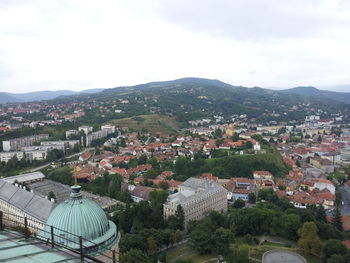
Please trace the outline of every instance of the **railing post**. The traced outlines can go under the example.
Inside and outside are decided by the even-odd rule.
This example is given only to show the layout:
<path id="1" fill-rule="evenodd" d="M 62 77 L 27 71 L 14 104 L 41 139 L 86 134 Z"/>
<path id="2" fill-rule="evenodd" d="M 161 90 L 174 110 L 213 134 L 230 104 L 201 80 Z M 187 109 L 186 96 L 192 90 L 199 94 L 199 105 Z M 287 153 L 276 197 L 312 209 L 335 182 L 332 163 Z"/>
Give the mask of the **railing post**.
<path id="1" fill-rule="evenodd" d="M 0 211 L 0 231 L 2 231 L 4 229 L 3 224 L 3 213 L 4 212 Z"/>
<path id="2" fill-rule="evenodd" d="M 50 226 L 51 230 L 51 247 L 54 248 L 54 228 L 51 224 L 51 228 Z"/>
<path id="3" fill-rule="evenodd" d="M 29 236 L 28 223 L 27 217 L 25 217 L 24 220 L 25 234 L 25 235 L 26 240 Z"/>
<path id="4" fill-rule="evenodd" d="M 112 259 L 113 261 L 111 262 L 116 263 L 116 259 L 115 250 L 114 248 L 112 251 Z"/>
<path id="5" fill-rule="evenodd" d="M 83 249 L 83 241 L 82 236 L 79 237 L 80 251 L 80 258 L 83 263 L 84 258 Z"/>

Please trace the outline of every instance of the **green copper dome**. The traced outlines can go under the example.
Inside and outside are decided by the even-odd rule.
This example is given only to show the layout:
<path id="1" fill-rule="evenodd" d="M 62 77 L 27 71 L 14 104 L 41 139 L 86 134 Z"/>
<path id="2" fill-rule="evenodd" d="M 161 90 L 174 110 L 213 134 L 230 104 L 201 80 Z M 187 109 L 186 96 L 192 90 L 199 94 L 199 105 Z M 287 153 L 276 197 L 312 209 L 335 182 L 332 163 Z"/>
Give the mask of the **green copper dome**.
<path id="1" fill-rule="evenodd" d="M 117 232 L 117 228 L 115 224 L 107 219 L 105 213 L 99 205 L 90 199 L 82 197 L 80 191 L 80 186 L 72 186 L 72 192 L 70 198 L 57 206 L 51 213 L 46 223 L 48 225 L 44 228 L 43 235 L 45 239 L 51 239 L 50 226 L 54 226 L 54 240 L 56 243 L 60 243 L 72 248 L 79 248 L 79 237 L 83 237 L 83 246 L 87 248 L 87 252 L 100 252 L 114 245 L 117 241 L 118 236 Z"/>

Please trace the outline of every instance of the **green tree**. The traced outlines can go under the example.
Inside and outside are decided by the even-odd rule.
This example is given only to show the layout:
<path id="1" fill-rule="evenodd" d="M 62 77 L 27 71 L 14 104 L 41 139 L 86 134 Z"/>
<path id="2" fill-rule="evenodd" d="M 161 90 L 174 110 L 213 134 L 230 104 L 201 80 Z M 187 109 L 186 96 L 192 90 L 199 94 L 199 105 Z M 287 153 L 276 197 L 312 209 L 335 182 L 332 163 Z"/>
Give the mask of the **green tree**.
<path id="1" fill-rule="evenodd" d="M 175 173 L 181 175 L 186 175 L 188 172 L 189 167 L 190 163 L 190 161 L 185 157 L 181 156 L 177 158 L 175 165 Z"/>
<path id="2" fill-rule="evenodd" d="M 239 208 L 243 208 L 245 206 L 245 202 L 240 198 L 238 198 L 238 200 L 237 198 L 233 204 L 233 207 L 239 209 Z"/>
<path id="3" fill-rule="evenodd" d="M 143 155 L 140 156 L 138 160 L 138 164 L 142 165 L 147 163 L 147 156 L 143 154 Z"/>
<path id="4" fill-rule="evenodd" d="M 299 237 L 298 243 L 299 247 L 303 249 L 307 252 L 316 255 L 320 255 L 320 253 L 322 249 L 322 243 L 317 233 L 318 231 L 316 224 L 313 222 L 305 222 L 302 227 L 298 230 Z"/>
<path id="5" fill-rule="evenodd" d="M 222 133 L 221 129 L 216 129 L 214 133 L 215 138 L 221 138 L 222 137 Z"/>
<path id="6" fill-rule="evenodd" d="M 301 223 L 299 215 L 293 214 L 282 214 L 284 215 L 280 218 L 279 219 L 281 222 L 282 228 L 281 226 L 281 231 L 283 236 L 288 239 L 295 240 L 298 238 L 298 234 L 297 232 L 300 227 L 301 227 Z"/>
<path id="7" fill-rule="evenodd" d="M 233 142 L 238 142 L 236 141 L 240 140 L 239 134 L 235 133 L 234 133 L 231 139 L 232 139 Z"/>
<path id="8" fill-rule="evenodd" d="M 247 141 L 245 145 L 245 148 L 248 149 L 252 149 L 253 147 L 253 145 L 251 141 Z"/>
<path id="9" fill-rule="evenodd" d="M 214 249 L 218 254 L 222 254 L 225 255 L 229 252 L 230 248 L 230 244 L 233 240 L 233 235 L 231 231 L 222 227 L 219 228 L 215 230 L 213 237 Z"/>
<path id="10" fill-rule="evenodd" d="M 144 241 L 141 235 L 137 234 L 131 234 L 125 233 L 127 234 L 123 234 L 120 243 L 120 251 L 122 252 L 126 252 L 132 249 L 137 249 L 141 251 L 145 251 L 146 250 L 146 246 Z"/>
<path id="11" fill-rule="evenodd" d="M 334 211 L 333 224 L 339 231 L 343 231 L 342 222 L 341 215 L 340 211 L 338 207 L 336 207 L 336 209 Z"/>
<path id="12" fill-rule="evenodd" d="M 183 234 L 181 230 L 177 230 L 173 233 L 172 233 L 171 237 L 171 241 L 173 244 L 177 243 L 181 241 L 183 237 Z"/>
<path id="13" fill-rule="evenodd" d="M 263 137 L 259 134 L 254 134 L 250 137 L 253 139 L 257 141 L 262 144 L 264 141 Z"/>
<path id="14" fill-rule="evenodd" d="M 249 193 L 248 195 L 248 199 L 249 203 L 254 204 L 255 204 L 256 200 L 256 196 L 255 193 L 251 192 L 253 193 Z"/>
<path id="15" fill-rule="evenodd" d="M 224 139 L 218 139 L 215 141 L 215 144 L 218 148 L 224 141 Z"/>
<path id="16" fill-rule="evenodd" d="M 161 183 L 160 181 L 159 187 L 164 190 L 167 190 L 169 187 L 169 183 L 166 181 L 162 181 Z"/>
<path id="17" fill-rule="evenodd" d="M 345 174 L 349 176 L 347 177 L 350 177 L 350 163 L 347 168 L 345 170 Z"/>
<path id="18" fill-rule="evenodd" d="M 132 249 L 124 253 L 121 253 L 120 260 L 121 263 L 147 263 L 147 258 L 144 253 L 140 250 L 136 249 Z"/>
<path id="19" fill-rule="evenodd" d="M 210 231 L 209 231 L 202 226 L 200 225 L 190 232 L 189 239 L 189 244 L 191 248 L 201 254 L 208 254 L 212 252 L 213 248 L 212 240 Z"/>
<path id="20" fill-rule="evenodd" d="M 168 196 L 168 192 L 163 190 L 161 191 L 154 190 L 150 192 L 150 198 L 151 206 L 156 207 L 162 206 L 165 202 L 166 201 Z"/>
<path id="21" fill-rule="evenodd" d="M 161 230 L 161 233 L 162 243 L 166 245 L 167 249 L 168 247 L 172 242 L 171 237 L 172 239 L 172 235 L 174 232 L 174 230 L 170 229 L 163 229 L 165 230 Z"/>
<path id="22" fill-rule="evenodd" d="M 196 263 L 191 259 L 178 259 L 173 262 L 175 263 Z"/>
<path id="23" fill-rule="evenodd" d="M 325 259 L 331 258 L 332 255 L 336 254 L 341 255 L 345 255 L 347 252 L 347 248 L 343 245 L 341 241 L 334 239 L 330 239 L 326 241 L 326 242 L 323 249 L 323 252 Z"/>
<path id="24" fill-rule="evenodd" d="M 147 238 L 147 247 L 148 255 L 154 255 L 157 251 L 157 244 L 155 239 L 153 239 L 155 238 L 151 236 Z"/>
<path id="25" fill-rule="evenodd" d="M 317 206 L 316 213 L 316 219 L 319 221 L 326 222 L 326 212 L 323 206 L 322 205 L 318 205 L 320 206 Z"/>
<path id="26" fill-rule="evenodd" d="M 335 254 L 331 256 L 327 261 L 327 263 L 346 263 L 346 262 L 343 256 L 341 255 L 339 255 Z"/>
<path id="27" fill-rule="evenodd" d="M 184 230 L 185 224 L 185 215 L 183 207 L 180 205 L 178 205 L 176 210 L 175 213 L 175 217 L 177 221 L 177 229 L 182 230 Z"/>
<path id="28" fill-rule="evenodd" d="M 228 263 L 249 263 L 248 255 L 249 253 L 249 246 L 245 245 L 241 245 L 240 247 L 235 247 L 232 252 L 228 257 Z"/>

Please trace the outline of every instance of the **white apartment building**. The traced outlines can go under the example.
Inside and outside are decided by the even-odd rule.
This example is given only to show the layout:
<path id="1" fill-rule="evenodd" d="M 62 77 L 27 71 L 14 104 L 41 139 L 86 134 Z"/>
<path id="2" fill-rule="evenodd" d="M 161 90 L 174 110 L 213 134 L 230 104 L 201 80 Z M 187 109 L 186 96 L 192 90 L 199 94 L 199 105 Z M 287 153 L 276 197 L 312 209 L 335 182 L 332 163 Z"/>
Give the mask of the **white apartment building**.
<path id="1" fill-rule="evenodd" d="M 66 148 L 72 148 L 77 144 L 79 144 L 79 140 L 62 140 L 58 141 L 45 141 L 41 142 L 41 146 L 49 146 L 53 147 L 60 146 Z"/>
<path id="2" fill-rule="evenodd" d="M 0 152 L 0 162 L 4 162 L 6 163 L 11 159 L 16 156 L 18 160 L 21 160 L 24 156 L 27 160 L 31 161 L 36 160 L 45 160 L 47 157 L 47 151 L 45 150 L 30 150 L 28 151 L 18 151 L 4 152 Z"/>
<path id="3" fill-rule="evenodd" d="M 89 126 L 80 126 L 78 129 L 78 131 L 83 131 L 86 135 L 93 131 L 93 127 Z"/>
<path id="4" fill-rule="evenodd" d="M 91 145 L 91 142 L 94 140 L 103 138 L 107 137 L 107 135 L 114 133 L 115 129 L 115 126 L 107 125 L 103 126 L 100 128 L 105 127 L 99 131 L 93 132 L 87 135 L 86 138 L 86 143 L 85 145 L 86 147 Z"/>
<path id="5" fill-rule="evenodd" d="M 0 161 L 3 162 L 7 163 L 7 162 L 15 156 L 16 156 L 18 160 L 21 160 L 24 156 L 24 152 L 20 151 L 12 151 L 10 152 L 0 152 Z"/>
<path id="6" fill-rule="evenodd" d="M 37 135 L 22 137 L 4 141 L 2 142 L 3 146 L 3 151 L 17 151 L 21 149 L 22 147 L 29 146 L 33 145 L 33 143 L 42 140 L 46 140 L 50 137 L 49 136 L 48 134 L 41 134 Z"/>

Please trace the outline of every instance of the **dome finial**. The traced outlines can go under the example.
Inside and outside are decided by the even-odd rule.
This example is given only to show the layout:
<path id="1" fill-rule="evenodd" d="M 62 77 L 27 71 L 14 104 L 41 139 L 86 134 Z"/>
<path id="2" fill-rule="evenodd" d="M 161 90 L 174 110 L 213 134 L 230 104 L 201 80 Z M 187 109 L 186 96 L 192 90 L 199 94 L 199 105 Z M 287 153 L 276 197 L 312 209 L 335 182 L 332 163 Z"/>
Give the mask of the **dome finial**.
<path id="1" fill-rule="evenodd" d="M 81 191 L 80 193 L 81 188 L 82 187 L 78 185 L 75 185 L 71 186 L 71 191 L 72 189 L 70 196 L 70 197 L 74 198 L 78 198 L 82 196 Z"/>

